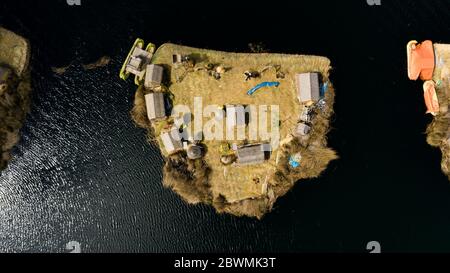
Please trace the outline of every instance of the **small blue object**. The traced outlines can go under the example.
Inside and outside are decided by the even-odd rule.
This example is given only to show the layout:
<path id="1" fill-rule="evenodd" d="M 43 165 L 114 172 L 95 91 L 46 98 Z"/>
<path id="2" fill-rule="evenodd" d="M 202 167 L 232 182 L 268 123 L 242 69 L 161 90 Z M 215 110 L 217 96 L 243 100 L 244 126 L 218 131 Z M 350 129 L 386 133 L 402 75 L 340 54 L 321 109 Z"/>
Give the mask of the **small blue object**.
<path id="1" fill-rule="evenodd" d="M 321 86 L 320 91 L 320 97 L 324 97 L 326 92 L 328 88 L 328 82 L 326 82 L 325 84 L 324 82 Z"/>
<path id="2" fill-rule="evenodd" d="M 289 159 L 289 164 L 294 168 L 296 168 L 300 166 L 300 163 L 299 162 L 295 160 L 293 156 L 290 156 Z"/>
<path id="3" fill-rule="evenodd" d="M 254 93 L 259 89 L 263 87 L 274 87 L 272 86 L 278 87 L 280 83 L 281 82 L 263 82 L 250 89 L 247 93 L 248 95 L 252 95 Z"/>

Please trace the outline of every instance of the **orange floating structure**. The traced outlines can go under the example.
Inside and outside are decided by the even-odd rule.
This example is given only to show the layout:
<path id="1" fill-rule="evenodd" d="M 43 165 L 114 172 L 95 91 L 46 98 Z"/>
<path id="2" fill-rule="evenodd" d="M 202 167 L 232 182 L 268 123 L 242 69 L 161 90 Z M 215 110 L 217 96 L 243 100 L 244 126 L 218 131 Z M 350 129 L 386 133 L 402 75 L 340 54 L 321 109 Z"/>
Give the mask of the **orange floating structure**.
<path id="1" fill-rule="evenodd" d="M 446 113 L 448 109 L 448 103 L 442 94 L 439 98 L 437 88 L 440 83 L 448 80 L 445 76 L 448 69 L 448 63 L 449 45 L 441 44 L 433 44 L 433 41 L 427 40 L 420 43 L 414 40 L 407 43 L 407 52 L 408 74 L 409 79 L 414 80 L 420 79 L 425 81 L 423 87 L 425 104 L 427 108 L 427 112 L 435 116 L 444 109 Z M 437 97 L 444 101 L 440 102 Z M 441 110 L 440 106 L 444 106 Z"/>
<path id="2" fill-rule="evenodd" d="M 445 44 L 433 43 L 428 40 L 421 43 L 416 41 L 412 41 L 407 44 L 408 72 L 409 79 L 414 80 L 420 79 L 424 80 L 423 89 L 424 99 L 427 110 L 426 112 L 432 114 L 433 118 L 427 129 L 427 142 L 434 147 L 439 147 L 442 153 L 441 168 L 450 180 L 450 44 Z"/>
<path id="3" fill-rule="evenodd" d="M 427 109 L 427 113 L 429 113 L 433 115 L 436 115 L 439 111 L 440 110 L 434 82 L 431 80 L 425 82 L 423 86 L 424 92 L 424 98 Z"/>
<path id="4" fill-rule="evenodd" d="M 423 80 L 431 80 L 433 76 L 433 73 L 435 65 L 435 61 L 434 50 L 432 41 L 428 40 L 421 43 L 416 42 L 418 41 L 412 40 L 407 45 L 408 69 L 408 77 L 412 80 L 416 80 L 420 77 Z"/>

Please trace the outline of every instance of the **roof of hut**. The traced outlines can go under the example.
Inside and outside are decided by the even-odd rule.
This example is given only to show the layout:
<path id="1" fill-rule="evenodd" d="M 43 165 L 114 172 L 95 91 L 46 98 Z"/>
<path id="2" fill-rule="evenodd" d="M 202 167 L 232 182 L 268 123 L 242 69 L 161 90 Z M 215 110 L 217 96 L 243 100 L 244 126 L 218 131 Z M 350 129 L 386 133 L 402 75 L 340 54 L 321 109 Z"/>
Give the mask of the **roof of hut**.
<path id="1" fill-rule="evenodd" d="M 245 146 L 239 147 L 237 151 L 238 163 L 242 165 L 254 164 L 263 163 L 265 159 L 265 155 L 262 144 L 255 144 L 257 145 Z"/>

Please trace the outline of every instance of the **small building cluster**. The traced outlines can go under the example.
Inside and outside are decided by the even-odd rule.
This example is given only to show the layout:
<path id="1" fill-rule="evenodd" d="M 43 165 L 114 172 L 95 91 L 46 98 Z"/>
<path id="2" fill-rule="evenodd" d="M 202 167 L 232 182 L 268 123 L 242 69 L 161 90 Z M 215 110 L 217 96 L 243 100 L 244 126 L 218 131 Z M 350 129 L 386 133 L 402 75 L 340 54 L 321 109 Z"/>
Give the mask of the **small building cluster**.
<path id="1" fill-rule="evenodd" d="M 316 72 L 310 72 L 308 73 L 301 73 L 295 75 L 297 91 L 297 97 L 299 101 L 303 106 L 301 110 L 299 121 L 294 129 L 293 134 L 294 136 L 303 140 L 307 139 L 312 129 L 312 124 L 315 113 L 315 108 L 321 108 L 324 101 L 322 97 L 324 92 L 321 92 L 320 75 Z"/>
<path id="2" fill-rule="evenodd" d="M 199 159 L 203 157 L 203 147 L 196 143 L 188 143 L 187 141 L 183 140 L 182 135 L 177 127 L 172 127 L 169 131 L 161 133 L 160 137 L 163 145 L 168 155 L 184 150 L 186 151 L 187 158 L 194 160 Z"/>
<path id="3" fill-rule="evenodd" d="M 167 118 L 166 111 L 165 97 L 163 92 L 154 92 L 161 85 L 163 78 L 164 70 L 163 66 L 150 63 L 152 54 L 138 47 L 134 47 L 126 64 L 126 72 L 134 75 L 143 81 L 144 87 L 148 90 L 152 90 L 152 92 L 145 95 L 145 102 L 148 120 L 153 121 L 162 120 Z M 161 133 L 159 137 L 165 150 L 169 155 L 186 149 L 188 159 L 200 159 L 203 155 L 203 150 L 201 146 L 193 143 L 188 144 L 189 139 L 183 143 L 183 135 L 180 133 L 178 128 L 174 126 L 169 130 Z M 174 62 L 181 62 L 186 59 L 180 55 L 174 55 Z"/>
<path id="4" fill-rule="evenodd" d="M 144 96 L 148 120 L 152 121 L 152 122 L 165 119 L 167 118 L 166 111 L 166 102 L 164 92 L 159 91 L 163 81 L 164 69 L 163 65 L 152 64 L 151 61 L 153 55 L 151 50 L 143 50 L 137 39 L 123 67 L 125 73 L 136 75 L 136 84 L 143 84 L 146 90 L 151 92 Z M 202 152 L 201 147 L 194 145 L 188 145 L 182 142 L 183 137 L 178 128 L 175 126 L 170 129 L 161 133 L 159 137 L 165 150 L 169 155 L 186 149 L 189 159 L 196 159 L 202 156 Z M 187 60 L 186 57 L 179 55 L 173 55 L 173 63 L 181 63 Z M 121 70 L 121 78 L 126 79 L 125 75 L 123 75 Z"/>
<path id="5" fill-rule="evenodd" d="M 312 124 L 314 112 L 314 105 L 321 101 L 319 73 L 303 73 L 295 75 L 297 90 L 297 95 L 299 102 L 303 105 L 299 121 L 294 129 L 293 135 L 298 138 L 303 139 L 307 139 L 312 129 Z M 236 162 L 237 165 L 242 166 L 263 163 L 267 157 L 267 152 L 270 152 L 271 147 L 262 143 L 239 146 L 233 144 L 233 149 L 228 153 L 220 155 L 222 164 L 227 165 Z M 188 159 L 195 160 L 203 157 L 203 148 L 185 137 L 180 133 L 178 128 L 175 126 L 168 131 L 160 134 L 161 140 L 167 154 L 174 153 L 185 150 Z M 145 95 L 145 99 L 148 119 L 151 121 L 166 118 L 166 114 L 164 94 L 160 92 L 155 92 Z M 226 124 L 227 128 L 233 128 L 247 125 L 247 118 L 244 105 L 230 105 L 224 105 L 226 116 Z M 147 64 L 144 87 L 151 88 L 161 83 L 164 67 L 152 64 Z M 173 58 L 174 63 L 183 61 L 183 57 L 175 54 Z M 299 166 L 298 159 L 291 162 L 291 166 Z M 301 154 L 295 157 L 300 158 Z"/>
<path id="6" fill-rule="evenodd" d="M 161 84 L 163 79 L 163 75 L 164 69 L 161 65 L 151 64 L 151 59 L 153 54 L 135 45 L 125 65 L 125 72 L 132 74 L 136 76 L 139 82 L 144 81 L 144 86 L 149 89 L 158 88 Z"/>
<path id="7" fill-rule="evenodd" d="M 135 44 L 123 68 L 128 73 L 135 74 L 138 84 L 143 84 L 146 90 L 145 101 L 148 119 L 154 123 L 167 118 L 166 100 L 163 92 L 159 91 L 163 80 L 164 66 L 151 63 L 152 53 L 139 47 Z M 323 99 L 323 92 L 321 92 L 320 74 L 316 72 L 295 74 L 296 97 L 303 107 L 298 121 L 293 129 L 293 136 L 303 140 L 308 138 L 313 126 L 314 113 Z M 256 143 L 239 146 L 234 142 L 232 150 L 227 142 L 227 149 L 221 149 L 220 154 L 222 164 L 227 165 L 236 162 L 236 165 L 247 165 L 264 163 L 271 151 L 271 146 L 263 143 Z M 204 153 L 203 147 L 189 136 L 180 133 L 180 127 L 184 124 L 178 124 L 160 133 L 160 139 L 165 150 L 169 155 L 184 150 L 188 159 L 193 160 L 200 159 Z M 245 112 L 245 105 L 236 104 L 224 105 L 227 129 L 245 127 L 250 121 L 250 113 Z M 192 67 L 195 62 L 191 56 L 174 53 L 172 57 L 172 65 L 176 67 L 183 65 L 188 68 Z M 246 81 L 259 78 L 263 72 L 273 67 L 276 71 L 279 79 L 280 66 L 266 66 L 262 71 L 248 71 L 244 73 Z M 221 65 L 208 64 L 204 69 L 217 79 L 227 70 Z M 261 87 L 279 86 L 280 82 L 263 82 L 251 89 L 248 94 L 252 94 Z M 302 155 L 298 155 L 291 160 L 296 167 Z"/>

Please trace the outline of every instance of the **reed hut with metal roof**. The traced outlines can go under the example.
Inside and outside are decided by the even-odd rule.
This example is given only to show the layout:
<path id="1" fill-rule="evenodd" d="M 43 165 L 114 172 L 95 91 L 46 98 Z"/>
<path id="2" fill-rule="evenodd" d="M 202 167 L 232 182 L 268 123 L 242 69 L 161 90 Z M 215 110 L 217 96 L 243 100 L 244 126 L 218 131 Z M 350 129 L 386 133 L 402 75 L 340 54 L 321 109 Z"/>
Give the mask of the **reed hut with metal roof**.
<path id="1" fill-rule="evenodd" d="M 319 74 L 315 72 L 311 73 L 303 73 L 295 75 L 297 88 L 297 95 L 298 99 L 301 103 L 305 103 L 316 102 L 320 99 L 319 80 Z"/>
<path id="2" fill-rule="evenodd" d="M 254 145 L 244 146 L 238 148 L 237 153 L 237 161 L 239 165 L 244 165 L 259 164 L 264 162 L 265 158 L 265 154 L 263 144 L 258 144 Z"/>
<path id="3" fill-rule="evenodd" d="M 183 147 L 181 140 L 181 134 L 180 134 L 178 129 L 174 127 L 169 131 L 161 134 L 161 139 L 166 151 L 169 155 L 182 149 Z"/>
<path id="4" fill-rule="evenodd" d="M 150 64 L 146 66 L 145 78 L 144 85 L 147 88 L 153 88 L 158 87 L 160 86 L 162 82 L 164 69 L 161 65 Z"/>
<path id="5" fill-rule="evenodd" d="M 158 92 L 154 93 L 150 93 L 145 95 L 145 99 L 147 112 L 147 116 L 149 120 L 152 120 L 166 117 L 164 99 L 164 94 L 161 92 Z"/>

